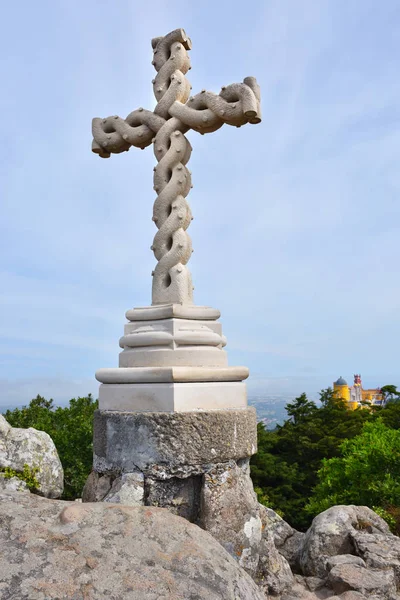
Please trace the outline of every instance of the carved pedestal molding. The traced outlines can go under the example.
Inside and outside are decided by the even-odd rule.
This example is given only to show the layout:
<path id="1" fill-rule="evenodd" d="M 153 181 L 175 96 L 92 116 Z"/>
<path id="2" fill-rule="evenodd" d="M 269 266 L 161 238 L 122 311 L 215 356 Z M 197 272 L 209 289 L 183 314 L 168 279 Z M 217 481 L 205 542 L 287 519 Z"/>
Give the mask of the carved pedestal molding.
<path id="1" fill-rule="evenodd" d="M 100 410 L 164 411 L 219 410 L 228 408 L 245 408 L 247 404 L 245 384 L 241 382 L 248 377 L 248 369 L 244 367 L 229 367 L 225 350 L 226 339 L 222 333 L 221 324 L 216 320 L 220 313 L 212 308 L 189 305 L 177 305 L 171 304 L 130 310 L 126 313 L 129 323 L 125 325 L 124 335 L 120 340 L 119 368 L 99 369 L 96 374 L 97 380 L 101 382 L 99 397 Z"/>
<path id="2" fill-rule="evenodd" d="M 143 320 L 135 321 L 131 312 L 130 321 L 124 328 L 124 335 L 120 340 L 120 346 L 123 350 L 120 355 L 119 362 L 120 367 L 184 366 L 191 367 L 227 367 L 227 358 L 226 353 L 223 349 L 226 344 L 226 340 L 222 333 L 221 324 L 215 320 L 203 320 L 191 318 L 170 318 L 155 320 Z"/>

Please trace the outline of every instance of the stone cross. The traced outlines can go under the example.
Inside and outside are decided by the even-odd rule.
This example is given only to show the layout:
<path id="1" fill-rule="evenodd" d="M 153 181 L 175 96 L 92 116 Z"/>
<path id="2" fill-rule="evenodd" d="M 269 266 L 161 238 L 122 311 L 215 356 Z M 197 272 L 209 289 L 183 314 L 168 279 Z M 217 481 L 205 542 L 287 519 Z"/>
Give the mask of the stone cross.
<path id="1" fill-rule="evenodd" d="M 210 307 L 193 305 L 191 277 L 187 266 L 191 253 L 191 241 L 186 231 L 191 221 L 191 212 L 186 199 L 191 187 L 191 175 L 187 167 L 192 149 L 185 135 L 190 128 L 202 134 L 217 130 L 225 123 L 237 126 L 260 122 L 259 89 L 254 77 L 221 89 L 218 95 L 204 90 L 192 98 L 189 97 L 191 87 L 185 76 L 190 67 L 188 53 L 192 43 L 181 28 L 163 37 L 153 39 L 154 63 L 157 74 L 153 82 L 157 105 L 153 113 L 140 107 L 123 119 L 117 116 L 93 120 L 93 151 L 103 157 L 129 150 L 131 146 L 144 148 L 152 143 L 158 163 L 154 170 L 154 189 L 158 195 L 154 204 L 153 219 L 158 229 L 152 247 L 158 262 L 154 272 L 152 306 L 137 307 L 127 311 L 123 335 L 120 340 L 119 367 L 99 369 L 95 374 L 99 383 L 99 408 L 94 414 L 93 469 L 83 492 L 83 500 L 163 507 L 197 524 L 210 533 L 254 576 L 261 580 L 264 576 L 262 523 L 260 510 L 250 479 L 249 461 L 257 446 L 257 421 L 254 407 L 248 407 L 245 381 L 249 374 L 246 366 L 229 366 L 219 310 Z"/>
<path id="2" fill-rule="evenodd" d="M 125 120 L 115 115 L 104 119 L 94 118 L 92 125 L 93 138 L 92 151 L 107 159 L 111 154 L 127 151 L 133 146 L 143 149 L 152 143 L 158 164 L 154 169 L 154 190 L 158 195 L 153 206 L 153 219 L 158 229 L 151 247 L 158 262 L 153 273 L 152 304 L 193 304 L 193 290 L 190 272 L 186 266 L 192 253 L 192 242 L 186 231 L 192 219 L 190 208 L 186 199 L 191 187 L 191 174 L 187 167 L 192 148 L 184 133 L 192 129 L 202 134 L 216 131 L 225 123 L 239 127 L 247 123 L 260 123 L 260 92 L 255 77 L 246 77 L 243 82 L 223 87 L 218 95 L 204 90 L 190 98 L 191 85 L 185 76 L 191 67 L 187 51 L 191 49 L 191 42 L 183 29 L 176 29 L 163 37 L 153 38 L 152 43 L 154 57 L 152 63 L 158 73 L 152 82 L 157 104 L 153 112 L 140 108 L 130 113 Z"/>

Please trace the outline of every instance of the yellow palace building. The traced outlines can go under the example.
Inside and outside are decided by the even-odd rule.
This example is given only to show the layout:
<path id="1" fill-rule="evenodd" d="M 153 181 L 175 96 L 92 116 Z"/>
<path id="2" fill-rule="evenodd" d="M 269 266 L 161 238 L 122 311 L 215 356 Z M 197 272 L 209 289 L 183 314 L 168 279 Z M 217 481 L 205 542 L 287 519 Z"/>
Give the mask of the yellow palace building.
<path id="1" fill-rule="evenodd" d="M 348 407 L 350 410 L 354 410 L 362 405 L 362 403 L 368 403 L 372 406 L 382 406 L 384 403 L 384 397 L 380 388 L 372 389 L 363 389 L 362 385 L 361 376 L 359 373 L 354 376 L 354 382 L 352 386 L 349 386 L 345 380 L 341 376 L 337 381 L 333 383 L 333 388 L 335 396 L 342 399 L 348 403 Z"/>

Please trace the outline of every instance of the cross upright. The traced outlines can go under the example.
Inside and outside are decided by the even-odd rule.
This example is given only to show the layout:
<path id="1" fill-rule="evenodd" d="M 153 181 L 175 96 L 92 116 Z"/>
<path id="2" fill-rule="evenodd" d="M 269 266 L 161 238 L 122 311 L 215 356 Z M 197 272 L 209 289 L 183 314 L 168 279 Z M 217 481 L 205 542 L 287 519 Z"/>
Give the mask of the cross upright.
<path id="1" fill-rule="evenodd" d="M 154 170 L 154 190 L 158 194 L 153 206 L 153 220 L 158 229 L 151 247 L 158 262 L 153 272 L 152 305 L 171 304 L 193 305 L 193 289 L 190 271 L 186 266 L 192 253 L 192 242 L 186 231 L 192 219 L 190 208 L 186 198 L 191 188 L 191 174 L 187 167 L 192 148 L 184 133 L 192 129 L 202 134 L 216 131 L 225 123 L 239 127 L 247 123 L 257 124 L 261 121 L 259 87 L 254 77 L 246 77 L 243 82 L 223 87 L 218 95 L 204 90 L 190 98 L 191 85 L 185 75 L 191 67 L 187 51 L 191 49 L 191 42 L 183 29 L 177 29 L 162 37 L 152 39 L 153 55 L 153 64 L 158 74 L 152 82 L 157 104 L 153 112 L 140 108 L 132 112 L 124 119 L 114 115 L 105 119 L 94 118 L 92 124 L 93 139 L 92 151 L 107 159 L 111 154 L 127 151 L 133 146 L 143 149 L 153 143 L 154 153 L 158 163 Z"/>

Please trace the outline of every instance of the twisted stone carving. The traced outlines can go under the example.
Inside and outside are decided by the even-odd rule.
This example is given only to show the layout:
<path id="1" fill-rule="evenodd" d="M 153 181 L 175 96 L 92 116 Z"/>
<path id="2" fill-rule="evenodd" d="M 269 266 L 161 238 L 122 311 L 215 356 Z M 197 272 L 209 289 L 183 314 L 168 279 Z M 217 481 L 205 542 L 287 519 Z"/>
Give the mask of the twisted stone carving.
<path id="1" fill-rule="evenodd" d="M 191 42 L 183 29 L 177 29 L 166 35 L 152 40 L 154 67 L 158 73 L 152 83 L 157 105 L 153 112 L 140 108 L 129 114 L 125 120 L 115 116 L 104 119 L 94 118 L 92 125 L 93 138 L 92 151 L 107 159 L 111 154 L 126 151 L 132 146 L 144 149 L 153 142 L 155 156 L 159 164 L 154 169 L 154 189 L 158 195 L 153 206 L 153 219 L 158 229 L 151 248 L 158 262 L 153 274 L 152 304 L 193 304 L 193 297 L 191 276 L 187 264 L 192 252 L 191 240 L 186 231 L 192 218 L 186 198 L 192 186 L 190 172 L 186 166 L 191 154 L 191 145 L 184 135 L 190 128 L 202 134 L 215 131 L 225 123 L 239 127 L 247 123 L 257 123 L 261 122 L 260 105 L 260 90 L 255 78 L 247 77 L 243 82 L 223 87 L 218 95 L 204 90 L 193 97 L 189 98 L 191 86 L 185 75 L 191 67 L 187 51 L 191 49 Z"/>

